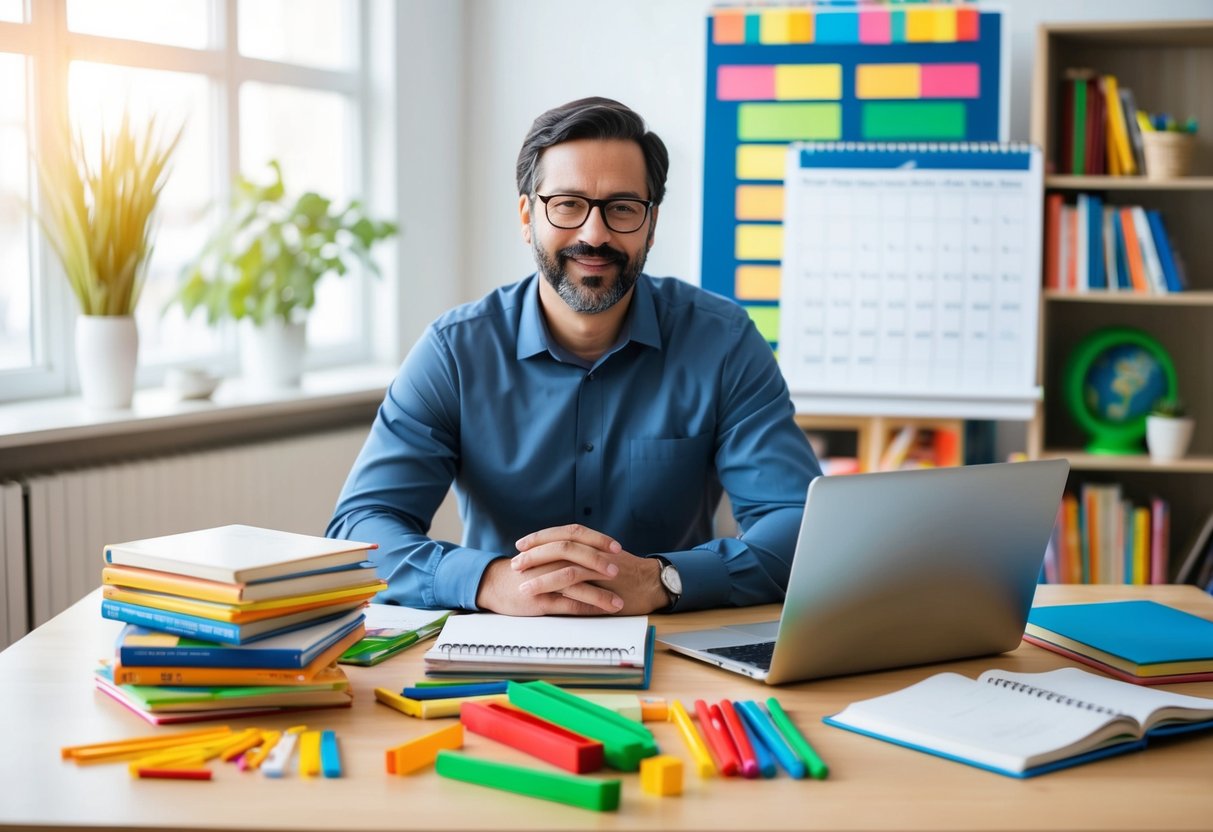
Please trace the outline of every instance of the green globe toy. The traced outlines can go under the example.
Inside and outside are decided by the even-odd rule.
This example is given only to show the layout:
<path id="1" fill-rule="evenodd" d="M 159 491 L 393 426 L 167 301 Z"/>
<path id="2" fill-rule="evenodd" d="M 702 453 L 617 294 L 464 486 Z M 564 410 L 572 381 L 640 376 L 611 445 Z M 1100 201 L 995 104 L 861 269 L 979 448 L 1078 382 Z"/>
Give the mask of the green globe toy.
<path id="1" fill-rule="evenodd" d="M 1086 450 L 1093 454 L 1134 454 L 1142 452 L 1146 418 L 1155 402 L 1163 398 L 1174 398 L 1177 394 L 1176 372 L 1171 357 L 1155 338 L 1139 330 L 1119 326 L 1096 331 L 1082 340 L 1071 355 L 1065 370 L 1064 381 L 1067 403 L 1076 420 L 1093 437 Z"/>

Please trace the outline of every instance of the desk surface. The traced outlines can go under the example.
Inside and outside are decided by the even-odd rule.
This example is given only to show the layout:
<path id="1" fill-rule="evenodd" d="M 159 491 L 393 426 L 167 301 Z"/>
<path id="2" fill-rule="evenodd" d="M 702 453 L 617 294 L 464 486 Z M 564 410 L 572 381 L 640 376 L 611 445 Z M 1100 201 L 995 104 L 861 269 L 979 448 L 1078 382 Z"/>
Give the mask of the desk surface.
<path id="1" fill-rule="evenodd" d="M 347 710 L 233 721 L 232 726 L 285 727 L 298 721 L 339 734 L 345 771 L 343 779 L 272 780 L 217 763 L 212 782 L 137 781 L 119 764 L 80 767 L 60 760 L 60 747 L 182 729 L 154 728 L 92 689 L 91 674 L 97 659 L 110 655 L 118 624 L 100 618 L 96 592 L 0 654 L 0 734 L 6 746 L 0 757 L 0 827 L 359 830 L 390 829 L 487 830 L 617 829 L 1209 829 L 1213 812 L 1213 786 L 1209 778 L 1213 738 L 1207 735 L 1156 743 L 1152 748 L 1022 782 L 821 725 L 820 719 L 854 700 L 897 689 L 946 668 L 971 676 L 991 667 L 1030 672 L 1063 666 L 1063 658 L 1029 645 L 999 656 L 771 688 L 658 649 L 651 694 L 683 699 L 760 698 L 774 692 L 832 769 L 829 781 L 701 779 L 688 769 L 682 797 L 660 798 L 641 793 L 637 774 L 624 774 L 622 805 L 617 813 L 596 813 L 441 779 L 431 770 L 401 778 L 384 772 L 384 750 L 450 723 L 410 719 L 374 701 L 373 687 L 399 688 L 421 678 L 422 649 L 414 649 L 373 668 L 348 668 L 356 702 Z M 1037 604 L 1146 596 L 1213 619 L 1213 599 L 1192 587 L 1040 587 Z M 673 632 L 731 620 L 758 621 L 774 617 L 774 606 L 654 617 L 659 632 Z M 476 755 L 540 766 L 544 765 L 470 733 L 466 750 Z M 687 758 L 685 747 L 672 724 L 650 724 L 663 751 Z M 1213 682 L 1171 687 L 1182 692 L 1213 697 Z"/>

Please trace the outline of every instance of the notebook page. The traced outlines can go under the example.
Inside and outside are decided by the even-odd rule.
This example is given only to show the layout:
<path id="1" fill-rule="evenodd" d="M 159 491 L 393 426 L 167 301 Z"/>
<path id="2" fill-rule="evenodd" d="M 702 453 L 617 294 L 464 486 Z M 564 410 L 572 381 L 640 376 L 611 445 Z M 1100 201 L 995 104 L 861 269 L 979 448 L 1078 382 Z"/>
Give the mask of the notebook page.
<path id="1" fill-rule="evenodd" d="M 484 613 L 453 616 L 448 619 L 434 646 L 427 654 L 426 659 L 481 662 L 488 660 L 549 664 L 590 664 L 612 666 L 643 666 L 648 623 L 647 616 L 599 617 L 518 617 Z"/>

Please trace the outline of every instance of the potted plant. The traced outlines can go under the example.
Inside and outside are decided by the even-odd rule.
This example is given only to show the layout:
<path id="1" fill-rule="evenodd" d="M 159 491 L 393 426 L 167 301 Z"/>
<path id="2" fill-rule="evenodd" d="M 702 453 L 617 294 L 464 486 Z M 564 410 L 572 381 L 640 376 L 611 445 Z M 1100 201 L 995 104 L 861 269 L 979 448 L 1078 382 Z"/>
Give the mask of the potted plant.
<path id="1" fill-rule="evenodd" d="M 36 217 L 60 263 L 81 309 L 74 328 L 77 371 L 84 403 L 95 408 L 128 408 L 132 401 L 138 344 L 134 312 L 144 284 L 148 262 L 153 251 L 154 213 L 168 174 L 167 165 L 181 137 L 181 129 L 169 141 L 158 140 L 154 117 L 139 136 L 125 113 L 115 134 L 102 137 L 95 166 L 87 158 L 82 134 L 63 129 L 57 147 L 37 159 L 42 203 Z"/>
<path id="2" fill-rule="evenodd" d="M 356 200 L 338 211 L 331 200 L 311 191 L 293 199 L 287 196 L 279 163 L 269 162 L 274 181 L 262 186 L 239 176 L 236 181 L 228 214 L 195 261 L 187 267 L 184 280 L 172 302 L 180 303 L 187 316 L 202 307 L 211 326 L 227 319 L 240 323 L 242 376 L 253 386 L 283 387 L 298 386 L 301 377 L 307 314 L 315 304 L 317 282 L 328 274 L 347 274 L 352 256 L 360 260 L 375 274 L 379 271 L 369 256 L 372 245 L 397 233 L 396 224 L 370 219 Z"/>
<path id="3" fill-rule="evenodd" d="M 1187 415 L 1183 402 L 1177 398 L 1163 398 L 1156 402 L 1146 420 L 1146 440 L 1151 459 L 1156 462 L 1168 462 L 1182 458 L 1186 453 L 1191 440 L 1194 428 L 1194 420 Z"/>

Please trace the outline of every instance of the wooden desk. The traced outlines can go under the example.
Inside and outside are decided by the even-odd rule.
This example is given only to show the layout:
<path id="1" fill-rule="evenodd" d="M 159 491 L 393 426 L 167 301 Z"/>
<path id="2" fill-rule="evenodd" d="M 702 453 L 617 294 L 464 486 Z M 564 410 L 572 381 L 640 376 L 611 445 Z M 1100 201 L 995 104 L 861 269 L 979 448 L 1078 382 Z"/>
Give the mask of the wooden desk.
<path id="1" fill-rule="evenodd" d="M 744 829 L 1209 829 L 1213 818 L 1213 736 L 1202 735 L 1155 744 L 1153 748 L 1021 782 L 825 726 L 819 720 L 854 700 L 897 689 L 943 669 L 939 665 L 785 686 L 774 691 L 832 769 L 829 781 L 703 779 L 688 771 L 684 796 L 662 799 L 641 793 L 637 774 L 625 774 L 620 811 L 600 814 L 441 779 L 431 770 L 403 778 L 384 773 L 384 750 L 450 722 L 413 720 L 374 702 L 372 687 L 398 688 L 422 677 L 420 648 L 374 667 L 347 669 L 357 696 L 352 709 L 232 722 L 280 729 L 303 719 L 310 727 L 335 729 L 340 740 L 346 776 L 339 780 L 266 779 L 217 762 L 212 782 L 137 781 L 120 764 L 80 767 L 60 760 L 59 747 L 179 729 L 153 728 L 92 688 L 91 673 L 97 659 L 110 654 L 118 625 L 101 618 L 96 592 L 0 654 L 0 734 L 6 745 L 0 760 L 0 827 L 359 830 Z M 658 649 L 651 694 L 684 699 L 760 698 L 773 692 L 765 686 Z M 1213 619 L 1213 600 L 1192 587 L 1108 587 L 1041 587 L 1037 603 L 1147 596 Z M 945 665 L 972 677 L 988 667 L 1038 672 L 1064 665 L 1062 657 L 1025 644 L 1012 653 Z M 660 633 L 731 621 L 772 618 L 774 607 L 654 617 Z M 478 756 L 544 765 L 471 734 L 466 749 Z M 663 751 L 688 758 L 673 724 L 651 724 Z M 1213 698 L 1213 682 L 1172 688 Z"/>

